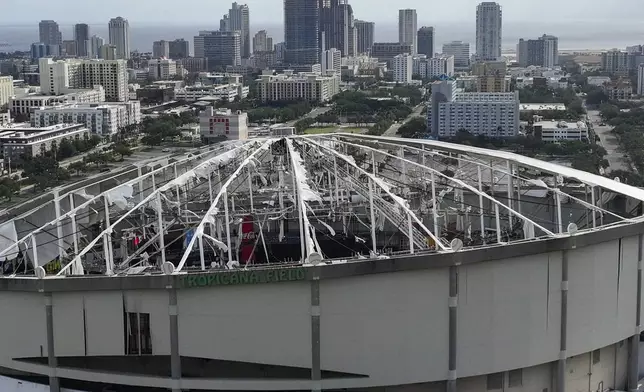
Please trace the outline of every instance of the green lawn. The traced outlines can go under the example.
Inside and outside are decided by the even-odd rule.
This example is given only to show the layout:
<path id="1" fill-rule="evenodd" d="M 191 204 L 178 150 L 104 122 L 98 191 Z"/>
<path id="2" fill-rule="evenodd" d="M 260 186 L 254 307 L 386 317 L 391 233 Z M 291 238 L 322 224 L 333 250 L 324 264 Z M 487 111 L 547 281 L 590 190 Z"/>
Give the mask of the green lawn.
<path id="1" fill-rule="evenodd" d="M 351 133 L 360 133 L 367 128 L 354 128 L 346 127 L 348 128 L 334 127 L 320 127 L 318 128 L 309 128 L 304 131 L 304 134 L 318 134 L 338 132 Z"/>

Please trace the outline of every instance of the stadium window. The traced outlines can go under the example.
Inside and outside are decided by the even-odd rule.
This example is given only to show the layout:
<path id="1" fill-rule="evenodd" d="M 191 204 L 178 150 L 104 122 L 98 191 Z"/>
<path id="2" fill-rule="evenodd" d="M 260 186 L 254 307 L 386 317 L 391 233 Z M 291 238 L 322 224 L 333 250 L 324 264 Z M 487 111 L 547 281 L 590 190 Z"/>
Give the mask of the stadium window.
<path id="1" fill-rule="evenodd" d="M 137 313 L 129 312 L 125 314 L 125 329 L 126 355 L 152 355 L 152 347 L 150 327 L 150 317 L 149 313 Z"/>
<path id="2" fill-rule="evenodd" d="M 509 371 L 508 381 L 508 385 L 510 388 L 517 387 L 521 387 L 522 385 L 522 369 L 515 369 L 517 370 L 513 370 Z"/>
<path id="3" fill-rule="evenodd" d="M 503 379 L 504 373 L 495 373 L 491 374 L 487 374 L 487 390 L 499 390 L 503 389 Z"/>

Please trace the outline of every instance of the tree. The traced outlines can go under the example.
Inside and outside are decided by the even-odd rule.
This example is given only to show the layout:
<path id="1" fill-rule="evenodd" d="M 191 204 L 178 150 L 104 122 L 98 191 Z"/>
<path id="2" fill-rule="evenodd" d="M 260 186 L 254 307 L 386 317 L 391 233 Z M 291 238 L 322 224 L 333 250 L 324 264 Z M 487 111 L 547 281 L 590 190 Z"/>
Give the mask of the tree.
<path id="1" fill-rule="evenodd" d="M 34 182 L 37 188 L 43 190 L 49 187 L 54 186 L 65 180 L 69 179 L 69 173 L 64 169 L 60 167 L 58 163 L 53 157 L 47 156 L 38 156 L 34 157 L 26 157 L 23 161 L 23 177 L 28 177 Z"/>
<path id="2" fill-rule="evenodd" d="M 88 171 L 88 167 L 86 163 L 82 161 L 78 161 L 70 164 L 68 167 L 69 170 L 75 171 L 77 176 L 80 176 L 81 172 L 85 172 Z"/>
<path id="3" fill-rule="evenodd" d="M 58 148 L 57 155 L 58 159 L 64 159 L 69 158 L 75 155 L 76 155 L 77 151 L 76 147 L 74 145 L 71 141 L 64 137 L 61 141 L 60 145 Z"/>
<path id="4" fill-rule="evenodd" d="M 0 180 L 0 198 L 4 198 L 11 202 L 12 197 L 20 191 L 20 184 L 15 178 L 11 178 L 5 177 Z"/>
<path id="5" fill-rule="evenodd" d="M 131 156 L 133 153 L 131 149 L 127 145 L 120 143 L 122 144 L 118 144 L 114 145 L 112 152 L 121 156 L 120 160 L 122 161 L 123 160 L 125 156 Z"/>
<path id="6" fill-rule="evenodd" d="M 163 141 L 163 137 L 159 134 L 151 134 L 144 136 L 141 140 L 142 143 L 146 145 L 151 147 L 160 145 Z"/>

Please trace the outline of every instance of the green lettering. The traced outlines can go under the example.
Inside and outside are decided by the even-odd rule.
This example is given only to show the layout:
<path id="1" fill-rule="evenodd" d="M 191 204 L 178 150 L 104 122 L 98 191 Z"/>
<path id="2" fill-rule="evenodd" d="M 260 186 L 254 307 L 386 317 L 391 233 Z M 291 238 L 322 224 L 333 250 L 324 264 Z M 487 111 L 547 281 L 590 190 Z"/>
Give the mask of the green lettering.
<path id="1" fill-rule="evenodd" d="M 196 281 L 196 277 L 194 276 L 189 276 L 188 279 L 188 287 L 196 287 L 197 285 Z"/>
<path id="2" fill-rule="evenodd" d="M 214 274 L 210 274 L 212 275 L 208 275 L 207 284 L 207 286 L 212 286 L 216 284 L 216 275 Z"/>
<path id="3" fill-rule="evenodd" d="M 249 272 L 245 271 L 242 272 L 238 274 L 239 284 L 248 284 L 249 282 Z"/>
<path id="4" fill-rule="evenodd" d="M 203 287 L 207 285 L 208 281 L 205 275 L 201 275 L 197 278 L 197 282 L 200 287 Z"/>
<path id="5" fill-rule="evenodd" d="M 274 271 L 270 270 L 265 273 L 266 275 L 266 282 L 270 282 L 274 280 Z"/>
<path id="6" fill-rule="evenodd" d="M 220 276 L 220 280 L 222 285 L 226 285 L 230 284 L 230 283 L 229 279 L 231 274 L 227 273 L 225 273 Z"/>
<path id="7" fill-rule="evenodd" d="M 254 271 L 250 273 L 250 277 L 249 281 L 251 284 L 255 284 L 260 283 L 260 281 L 259 277 L 255 271 Z"/>
<path id="8" fill-rule="evenodd" d="M 283 269 L 279 271 L 279 281 L 286 281 L 291 279 L 288 279 L 287 271 L 284 269 Z"/>
<path id="9" fill-rule="evenodd" d="M 235 285 L 239 284 L 240 280 L 240 272 L 235 272 L 237 273 L 233 273 L 230 277 L 230 283 L 231 285 Z"/>
<path id="10" fill-rule="evenodd" d="M 298 268 L 296 271 L 296 276 L 297 276 L 296 280 L 304 280 L 305 278 L 305 269 L 301 268 Z"/>

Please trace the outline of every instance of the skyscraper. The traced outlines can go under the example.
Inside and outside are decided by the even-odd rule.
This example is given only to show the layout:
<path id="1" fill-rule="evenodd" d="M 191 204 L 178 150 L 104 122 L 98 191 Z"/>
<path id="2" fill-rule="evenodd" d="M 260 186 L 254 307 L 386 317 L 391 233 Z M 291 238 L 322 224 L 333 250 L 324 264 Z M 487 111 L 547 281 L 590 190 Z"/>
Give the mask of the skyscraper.
<path id="1" fill-rule="evenodd" d="M 76 44 L 76 55 L 80 57 L 88 57 L 88 44 L 90 37 L 90 32 L 88 24 L 76 24 L 74 27 L 74 40 Z"/>
<path id="2" fill-rule="evenodd" d="M 116 48 L 117 59 L 130 59 L 130 41 L 129 24 L 127 20 L 121 17 L 110 19 L 109 26 L 109 44 L 114 45 Z"/>
<path id="3" fill-rule="evenodd" d="M 286 51 L 285 56 L 285 62 L 292 64 L 317 64 L 320 60 L 319 29 L 320 16 L 318 0 L 284 0 L 284 14 L 285 36 Z"/>
<path id="4" fill-rule="evenodd" d="M 89 39 L 88 48 L 88 57 L 93 58 L 97 58 L 100 54 L 100 49 L 105 43 L 104 39 L 103 38 L 96 35 L 94 35 Z"/>
<path id="5" fill-rule="evenodd" d="M 179 59 L 188 58 L 190 55 L 190 42 L 183 39 L 176 39 L 169 42 L 169 57 L 172 59 Z"/>
<path id="6" fill-rule="evenodd" d="M 495 2 L 482 2 L 477 6 L 476 17 L 476 57 L 478 61 L 495 61 L 501 57 L 502 33 L 502 10 L 500 5 Z"/>
<path id="7" fill-rule="evenodd" d="M 356 48 L 356 38 L 353 11 L 347 0 L 319 0 L 319 7 L 320 18 L 319 29 L 320 37 L 319 42 L 321 51 L 327 50 L 333 48 L 340 50 L 343 56 L 351 56 L 355 54 Z"/>
<path id="8" fill-rule="evenodd" d="M 536 39 L 530 39 L 528 40 L 520 39 L 517 48 L 517 58 L 520 66 L 525 67 L 533 65 L 538 66 L 549 67 L 551 68 L 558 64 L 558 38 L 550 35 L 544 35 Z"/>
<path id="9" fill-rule="evenodd" d="M 246 5 L 241 5 L 234 1 L 227 15 L 226 13 L 220 21 L 220 31 L 225 32 L 239 31 L 241 39 L 241 54 L 242 58 L 246 58 L 250 57 L 251 49 L 250 29 L 249 20 L 249 7 Z"/>
<path id="10" fill-rule="evenodd" d="M 229 65 L 236 66 L 241 65 L 241 35 L 239 31 L 230 31 L 226 32 L 216 31 L 201 31 L 198 36 L 194 36 L 195 57 L 202 57 L 207 59 L 209 69 L 212 70 L 218 67 L 224 67 Z"/>
<path id="11" fill-rule="evenodd" d="M 356 54 L 369 53 L 374 42 L 375 28 L 375 23 L 359 20 L 355 20 L 354 24 L 356 35 L 357 46 L 356 50 Z"/>
<path id="12" fill-rule="evenodd" d="M 47 45 L 62 45 L 62 35 L 59 29 L 59 25 L 55 21 L 51 20 L 42 20 L 39 24 L 39 35 L 40 43 Z"/>
<path id="13" fill-rule="evenodd" d="M 418 46 L 417 43 L 417 14 L 415 9 L 400 9 L 399 12 L 399 43 L 406 45 L 411 45 L 413 54 L 416 54 Z"/>
<path id="14" fill-rule="evenodd" d="M 454 65 L 456 69 L 465 69 L 469 68 L 470 62 L 470 44 L 460 41 L 453 41 L 448 43 L 443 44 L 442 50 L 442 54 L 449 56 L 454 56 Z"/>
<path id="15" fill-rule="evenodd" d="M 267 35 L 266 30 L 261 30 L 257 32 L 253 38 L 253 53 L 260 52 L 273 51 L 273 39 Z"/>
<path id="16" fill-rule="evenodd" d="M 434 43 L 434 27 L 424 27 L 419 28 L 417 35 L 418 53 L 428 55 L 426 56 L 430 58 L 434 57 L 435 52 Z"/>
<path id="17" fill-rule="evenodd" d="M 170 52 L 169 42 L 164 40 L 159 40 L 161 41 L 157 41 L 153 42 L 153 48 L 152 52 L 154 58 L 169 58 Z"/>
<path id="18" fill-rule="evenodd" d="M 544 59 L 543 66 L 551 68 L 559 64 L 558 53 L 558 38 L 554 36 L 545 34 L 538 39 L 542 40 L 544 43 Z"/>

